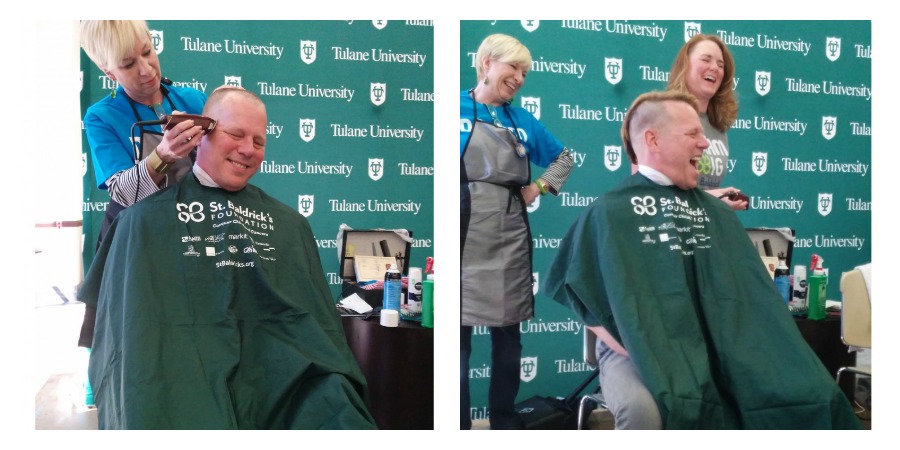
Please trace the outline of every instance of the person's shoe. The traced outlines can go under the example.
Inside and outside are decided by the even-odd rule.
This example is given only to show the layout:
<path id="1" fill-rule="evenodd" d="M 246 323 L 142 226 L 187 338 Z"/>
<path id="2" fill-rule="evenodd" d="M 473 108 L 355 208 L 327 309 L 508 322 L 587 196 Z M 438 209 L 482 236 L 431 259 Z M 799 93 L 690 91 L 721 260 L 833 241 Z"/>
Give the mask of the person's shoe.
<path id="1" fill-rule="evenodd" d="M 516 414 L 513 416 L 500 418 L 490 417 L 489 420 L 491 430 L 520 430 L 525 429 L 524 421 Z"/>

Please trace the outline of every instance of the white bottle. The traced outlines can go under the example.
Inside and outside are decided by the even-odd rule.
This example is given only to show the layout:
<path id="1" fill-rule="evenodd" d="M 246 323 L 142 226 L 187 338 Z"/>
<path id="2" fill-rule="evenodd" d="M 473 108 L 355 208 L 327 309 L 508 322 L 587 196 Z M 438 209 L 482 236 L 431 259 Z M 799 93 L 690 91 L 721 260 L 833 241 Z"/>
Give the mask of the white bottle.
<path id="1" fill-rule="evenodd" d="M 804 310 L 807 306 L 807 291 L 806 268 L 804 265 L 796 265 L 794 269 L 794 279 L 792 291 L 792 303 L 797 309 Z"/>
<path id="2" fill-rule="evenodd" d="M 418 315 L 422 310 L 421 305 L 422 273 L 422 269 L 417 267 L 409 267 L 407 299 L 407 311 L 412 315 Z"/>

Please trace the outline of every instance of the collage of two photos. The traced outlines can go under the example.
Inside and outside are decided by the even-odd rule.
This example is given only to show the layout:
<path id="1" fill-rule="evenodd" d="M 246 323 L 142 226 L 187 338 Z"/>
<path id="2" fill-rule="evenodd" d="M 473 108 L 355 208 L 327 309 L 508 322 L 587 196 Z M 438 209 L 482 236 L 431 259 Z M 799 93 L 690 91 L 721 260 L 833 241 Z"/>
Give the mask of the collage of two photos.
<path id="1" fill-rule="evenodd" d="M 435 74 L 451 59 L 431 20 L 313 21 L 138 21 L 77 21 L 67 32 L 77 53 L 80 172 L 62 168 L 81 194 L 80 207 L 58 206 L 36 218 L 36 322 L 39 328 L 35 429 L 387 429 L 399 430 L 576 429 L 871 429 L 871 377 L 843 368 L 869 365 L 871 344 L 846 340 L 844 274 L 861 273 L 864 292 L 871 280 L 871 21 L 461 20 L 458 48 L 459 77 Z M 435 145 L 449 136 L 449 95 L 455 88 L 460 94 L 460 227 L 445 210 L 455 204 L 449 184 L 449 153 Z M 55 146 L 71 154 L 71 132 Z M 458 368 L 460 388 L 447 388 Z M 459 367 L 451 356 L 460 337 Z"/>

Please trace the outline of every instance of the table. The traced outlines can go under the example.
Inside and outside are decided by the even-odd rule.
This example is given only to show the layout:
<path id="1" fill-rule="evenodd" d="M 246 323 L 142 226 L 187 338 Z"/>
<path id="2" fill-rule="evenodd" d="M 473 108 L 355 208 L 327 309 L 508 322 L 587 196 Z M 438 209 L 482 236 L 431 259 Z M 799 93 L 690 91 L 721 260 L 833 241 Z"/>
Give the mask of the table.
<path id="1" fill-rule="evenodd" d="M 400 327 L 382 327 L 377 316 L 367 321 L 358 317 L 342 316 L 342 322 L 347 341 L 367 381 L 369 390 L 369 407 L 379 429 L 434 429 L 434 363 L 434 329 L 421 327 L 418 323 L 401 320 Z"/>
<path id="2" fill-rule="evenodd" d="M 856 365 L 856 352 L 848 352 L 848 348 L 841 339 L 841 320 L 840 315 L 829 315 L 823 320 L 810 320 L 805 317 L 794 316 L 795 321 L 803 337 L 826 367 L 832 378 L 836 377 L 837 370 L 841 367 Z M 852 403 L 854 399 L 855 385 L 855 376 L 843 376 L 839 386 Z"/>

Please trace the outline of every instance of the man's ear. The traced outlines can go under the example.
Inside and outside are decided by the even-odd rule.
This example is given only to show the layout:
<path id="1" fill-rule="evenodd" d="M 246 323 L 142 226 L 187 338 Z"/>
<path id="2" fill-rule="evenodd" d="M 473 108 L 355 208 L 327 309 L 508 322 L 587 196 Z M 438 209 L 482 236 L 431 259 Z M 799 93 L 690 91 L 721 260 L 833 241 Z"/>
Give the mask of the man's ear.
<path id="1" fill-rule="evenodd" d="M 644 142 L 648 151 L 653 152 L 657 152 L 659 147 L 658 134 L 652 129 L 648 129 L 644 131 L 643 136 Z"/>

